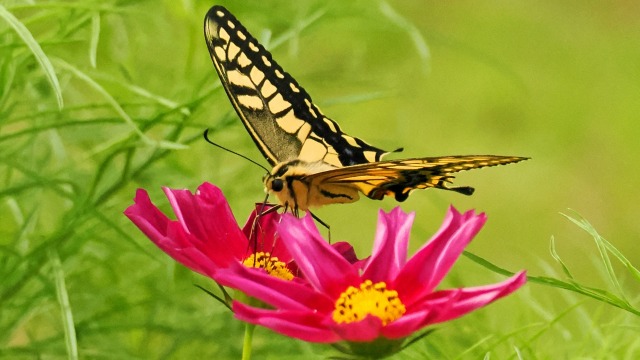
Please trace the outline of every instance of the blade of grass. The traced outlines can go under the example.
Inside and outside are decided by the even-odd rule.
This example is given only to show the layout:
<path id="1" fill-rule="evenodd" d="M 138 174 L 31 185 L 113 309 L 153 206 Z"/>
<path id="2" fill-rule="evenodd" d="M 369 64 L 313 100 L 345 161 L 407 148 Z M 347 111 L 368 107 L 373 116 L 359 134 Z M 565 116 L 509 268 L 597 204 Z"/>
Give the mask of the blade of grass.
<path id="1" fill-rule="evenodd" d="M 165 107 L 172 109 L 180 107 L 180 113 L 186 116 L 190 116 L 191 112 L 188 107 L 182 106 L 178 103 L 174 101 L 153 93 L 148 90 L 136 85 L 125 83 L 112 78 L 100 75 L 96 75 L 95 77 L 101 80 L 116 84 L 123 87 L 128 90 L 136 94 L 144 97 L 154 101 L 159 104 Z"/>
<path id="2" fill-rule="evenodd" d="M 11 93 L 11 90 L 15 82 L 16 74 L 16 67 L 15 62 L 11 61 L 5 61 L 0 71 L 0 77 L 3 83 L 2 88 L 0 91 L 0 109 L 4 109 Z M 6 119 L 3 119 L 2 123 L 6 123 Z"/>
<path id="3" fill-rule="evenodd" d="M 455 358 L 454 356 L 453 360 L 456 360 L 467 357 L 469 354 L 473 353 L 474 350 L 479 348 L 489 342 L 492 339 L 496 336 L 492 334 L 489 334 L 467 347 L 464 352 L 459 353 Z M 487 358 L 486 356 L 485 359 Z"/>
<path id="4" fill-rule="evenodd" d="M 45 74 L 54 91 L 59 109 L 64 107 L 62 92 L 56 73 L 51 62 L 31 33 L 28 28 L 1 4 L 0 5 L 0 18 L 4 19 L 16 32 L 32 53 L 44 71 Z"/>
<path id="5" fill-rule="evenodd" d="M 552 278 L 541 276 L 533 276 L 527 275 L 527 281 L 547 286 L 549 286 L 576 292 L 627 311 L 640 317 L 640 309 L 636 309 L 627 301 L 610 292 L 603 290 L 584 286 L 574 282 L 567 282 Z M 492 271 L 503 275 L 510 276 L 514 275 L 515 273 L 500 267 L 492 263 L 485 259 L 467 251 L 462 252 L 465 257 Z"/>
<path id="6" fill-rule="evenodd" d="M 413 42 L 417 52 L 422 61 L 423 65 L 422 71 L 426 74 L 428 74 L 430 70 L 430 65 L 431 55 L 429 47 L 426 41 L 418 28 L 411 22 L 402 16 L 385 1 L 383 0 L 379 2 L 379 8 L 382 14 L 389 20 L 405 31 L 409 36 Z"/>
<path id="7" fill-rule="evenodd" d="M 53 275 L 55 280 L 57 297 L 63 319 L 63 325 L 68 358 L 74 360 L 78 359 L 78 352 L 77 341 L 73 316 L 64 278 L 64 272 L 58 255 L 56 251 L 50 248 L 49 251 L 49 259 L 51 263 L 53 271 Z"/>
<path id="8" fill-rule="evenodd" d="M 379 99 L 388 98 L 395 95 L 389 91 L 378 91 L 376 92 L 358 93 L 356 94 L 348 95 L 335 98 L 330 98 L 323 101 L 324 106 L 329 106 L 339 104 L 354 104 L 362 102 L 367 102 Z"/>
<path id="9" fill-rule="evenodd" d="M 270 50 L 272 51 L 286 42 L 296 38 L 302 31 L 314 23 L 318 20 L 324 15 L 325 11 L 323 10 L 319 10 L 306 17 L 306 18 L 296 23 L 293 27 L 286 31 L 282 33 L 271 41 L 270 36 L 270 30 L 268 35 L 262 36 L 260 40 L 264 40 Z M 296 47 L 295 45 L 291 47 L 292 51 L 295 55 Z"/>
<path id="10" fill-rule="evenodd" d="M 613 284 L 619 295 L 626 300 L 623 289 L 615 272 L 606 248 L 603 243 L 603 239 L 596 231 L 586 220 L 582 219 L 583 226 L 582 228 L 586 230 L 593 237 L 600 255 L 603 264 L 611 283 Z M 579 224 L 574 221 L 577 225 Z"/>
<path id="11" fill-rule="evenodd" d="M 552 236 L 550 240 L 550 250 L 549 248 L 552 257 L 560 264 L 562 269 L 565 274 L 569 279 L 574 280 L 574 278 L 570 271 L 564 262 L 559 255 L 556 250 L 554 237 Z"/>
<path id="12" fill-rule="evenodd" d="M 603 244 L 601 245 L 612 254 L 626 267 L 630 274 L 640 281 L 640 270 L 635 267 L 619 250 L 599 234 L 591 224 L 585 219 L 581 217 L 577 219 L 561 213 L 561 214 L 591 235 L 598 244 Z M 578 214 L 575 215 L 579 216 Z"/>
<path id="13" fill-rule="evenodd" d="M 101 31 L 100 23 L 101 17 L 99 12 L 94 12 L 91 17 L 91 34 L 89 50 L 89 55 L 90 63 L 93 68 L 97 68 L 97 51 L 100 35 L 100 29 Z"/>
<path id="14" fill-rule="evenodd" d="M 231 311 L 232 311 L 232 309 L 228 302 L 224 299 L 220 297 L 214 293 L 203 287 L 197 284 L 195 284 L 193 285 L 199 288 L 199 289 L 203 291 L 216 300 L 224 306 Z"/>
<path id="15" fill-rule="evenodd" d="M 130 125 L 133 130 L 145 144 L 162 148 L 175 149 L 186 149 L 187 147 L 181 144 L 162 140 L 158 141 L 153 140 L 144 134 L 129 115 L 124 110 L 111 94 L 98 83 L 85 73 L 68 63 L 60 59 L 54 59 L 57 65 L 73 74 L 78 78 L 85 82 L 103 96 L 116 112 L 126 123 Z"/>
<path id="16" fill-rule="evenodd" d="M 567 317 L 576 310 L 582 306 L 582 302 L 576 302 L 559 313 L 545 323 L 540 323 L 540 329 L 539 329 L 531 335 L 527 337 L 525 341 L 520 344 L 522 348 L 523 347 L 528 349 L 535 350 L 536 340 L 544 335 L 551 329 L 558 326 L 563 318 Z"/>

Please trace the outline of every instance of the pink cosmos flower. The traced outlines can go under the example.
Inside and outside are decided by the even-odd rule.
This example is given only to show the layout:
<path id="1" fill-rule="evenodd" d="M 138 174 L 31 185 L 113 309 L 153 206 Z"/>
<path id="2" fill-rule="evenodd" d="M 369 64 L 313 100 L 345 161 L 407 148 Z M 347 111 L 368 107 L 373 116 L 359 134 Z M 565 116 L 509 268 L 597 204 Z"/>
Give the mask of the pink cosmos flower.
<path id="1" fill-rule="evenodd" d="M 372 347 L 384 351 L 397 351 L 403 339 L 425 326 L 454 319 L 512 293 L 526 282 L 525 272 L 521 272 L 501 283 L 486 286 L 443 290 L 435 290 L 438 285 L 468 244 L 485 223 L 487 216 L 470 211 L 462 214 L 451 206 L 439 231 L 408 260 L 407 255 L 409 233 L 415 213 L 407 214 L 397 207 L 389 213 L 380 212 L 372 256 L 362 265 L 350 264 L 323 240 L 309 215 L 300 220 L 288 215 L 284 215 L 277 231 L 309 284 L 305 285 L 283 281 L 246 268 L 234 266 L 220 273 L 217 280 L 223 284 L 237 288 L 269 305 L 272 309 L 256 308 L 234 300 L 233 309 L 237 318 L 247 322 L 264 326 L 288 336 L 312 342 L 333 343 L 346 340 L 354 353 L 370 352 Z"/>
<path id="2" fill-rule="evenodd" d="M 258 203 L 243 228 L 239 228 L 227 201 L 219 188 L 205 181 L 194 194 L 187 190 L 179 190 L 162 187 L 178 220 L 171 220 L 152 203 L 146 191 L 142 189 L 137 190 L 133 205 L 127 208 L 124 213 L 141 231 L 163 251 L 179 262 L 192 270 L 215 280 L 217 271 L 228 267 L 232 264 L 243 264 L 249 267 L 258 267 L 275 276 L 290 280 L 296 275 L 297 269 L 289 253 L 277 236 L 276 225 L 282 217 L 275 211 L 264 213 L 273 206 Z M 335 243 L 334 248 L 351 263 L 357 261 L 353 248 L 346 243 Z M 262 213 L 256 221 L 256 213 Z"/>
<path id="3" fill-rule="evenodd" d="M 262 259 L 260 255 L 252 257 L 253 254 L 269 254 L 270 259 L 286 263 L 291 261 L 291 257 L 276 235 L 276 225 L 280 220 L 281 215 L 272 212 L 262 215 L 256 223 L 256 212 L 268 210 L 270 206 L 258 204 L 241 230 L 238 225 L 225 198 L 220 189 L 205 181 L 194 194 L 187 190 L 179 190 L 162 187 L 178 220 L 171 220 L 152 203 L 146 191 L 142 189 L 137 190 L 133 205 L 126 209 L 124 213 L 142 232 L 162 250 L 177 261 L 194 271 L 215 279 L 216 272 L 220 269 L 229 267 L 231 263 L 241 263 L 245 261 L 258 262 Z"/>

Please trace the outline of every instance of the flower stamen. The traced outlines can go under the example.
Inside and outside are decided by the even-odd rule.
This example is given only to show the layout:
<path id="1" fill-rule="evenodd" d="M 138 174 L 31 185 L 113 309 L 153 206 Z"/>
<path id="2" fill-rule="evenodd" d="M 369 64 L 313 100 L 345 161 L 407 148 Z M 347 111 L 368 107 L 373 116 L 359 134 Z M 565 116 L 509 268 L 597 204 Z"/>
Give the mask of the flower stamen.
<path id="1" fill-rule="evenodd" d="M 251 255 L 244 260 L 243 263 L 246 267 L 264 269 L 269 275 L 286 280 L 291 280 L 295 277 L 287 267 L 285 263 L 281 261 L 276 257 L 272 257 L 269 252 L 258 252 Z"/>
<path id="2" fill-rule="evenodd" d="M 385 282 L 380 282 L 373 284 L 371 280 L 365 280 L 358 288 L 351 286 L 341 294 L 335 304 L 335 308 L 333 312 L 333 320 L 337 323 L 347 323 L 356 322 L 364 319 L 368 315 L 372 315 L 377 317 L 382 320 L 382 324 L 385 325 L 399 318 L 407 311 L 402 301 L 398 297 L 397 291 L 393 290 L 388 290 Z"/>

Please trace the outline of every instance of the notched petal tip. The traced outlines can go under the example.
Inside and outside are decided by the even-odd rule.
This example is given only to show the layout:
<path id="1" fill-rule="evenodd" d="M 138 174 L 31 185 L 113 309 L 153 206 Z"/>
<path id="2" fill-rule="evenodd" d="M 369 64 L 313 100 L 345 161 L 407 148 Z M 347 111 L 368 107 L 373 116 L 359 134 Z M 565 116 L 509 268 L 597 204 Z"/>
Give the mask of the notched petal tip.
<path id="1" fill-rule="evenodd" d="M 196 191 L 196 195 L 203 196 L 211 197 L 215 198 L 224 197 L 223 194 L 222 190 L 220 188 L 213 184 L 208 182 L 204 182 L 198 187 Z"/>
<path id="2" fill-rule="evenodd" d="M 134 203 L 125 209 L 124 214 L 128 216 L 137 214 L 150 206 L 154 207 L 146 190 L 141 188 L 138 188 L 133 199 Z"/>

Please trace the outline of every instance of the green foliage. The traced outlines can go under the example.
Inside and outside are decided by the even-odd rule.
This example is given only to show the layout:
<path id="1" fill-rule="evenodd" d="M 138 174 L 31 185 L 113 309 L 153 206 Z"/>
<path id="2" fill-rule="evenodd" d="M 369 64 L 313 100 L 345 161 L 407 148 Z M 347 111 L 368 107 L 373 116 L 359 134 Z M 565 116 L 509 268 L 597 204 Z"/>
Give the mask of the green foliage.
<path id="1" fill-rule="evenodd" d="M 637 298 L 640 255 L 634 250 L 638 232 L 635 205 L 639 127 L 637 94 L 640 30 L 636 5 L 619 3 L 515 3 L 453 4 L 416 1 L 289 2 L 221 1 L 274 52 L 274 56 L 312 95 L 315 101 L 347 131 L 384 148 L 406 147 L 406 156 L 488 153 L 533 156 L 527 164 L 459 176 L 458 182 L 480 189 L 471 199 L 431 191 L 414 194 L 402 207 L 421 213 L 411 240 L 416 247 L 434 231 L 449 202 L 461 209 L 476 208 L 487 212 L 490 220 L 467 256 L 448 280 L 451 286 L 482 284 L 502 279 L 498 274 L 528 268 L 531 284 L 514 296 L 450 324 L 444 324 L 394 358 L 557 358 L 634 359 L 640 351 Z M 167 209 L 160 186 L 195 188 L 205 180 L 222 187 L 241 223 L 255 201 L 262 200 L 261 170 L 202 142 L 202 132 L 208 127 L 214 141 L 259 160 L 260 156 L 234 115 L 212 67 L 202 35 L 202 18 L 212 3 L 197 1 L 5 1 L 0 4 L 0 323 L 0 359 L 71 358 L 239 358 L 244 326 L 196 284 L 220 296 L 215 284 L 184 269 L 162 254 L 122 214 L 139 186 L 148 189 L 154 202 Z M 393 202 L 366 202 L 320 209 L 317 214 L 332 225 L 332 238 L 353 241 L 363 257 L 372 245 L 376 208 L 396 206 Z M 327 347 L 294 341 L 258 327 L 254 336 L 254 358 L 321 358 L 335 354 Z M 597 252 L 585 245 L 575 226 L 567 226 L 557 212 L 571 205 L 596 225 L 576 216 L 568 218 L 594 238 Z M 547 265 L 546 240 L 553 232 L 552 253 L 562 273 Z M 594 228 L 615 241 L 607 242 Z"/>

